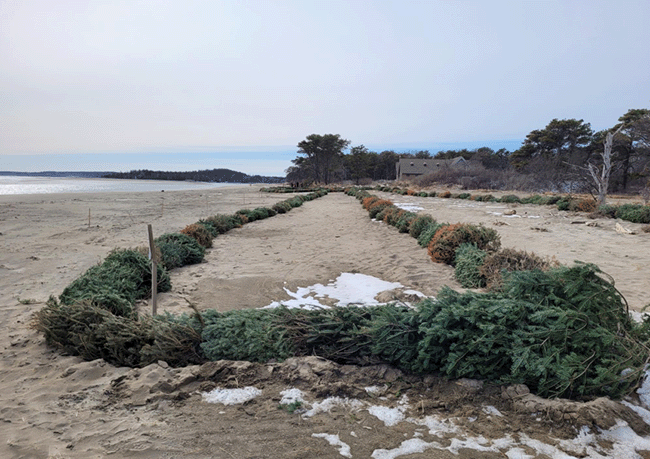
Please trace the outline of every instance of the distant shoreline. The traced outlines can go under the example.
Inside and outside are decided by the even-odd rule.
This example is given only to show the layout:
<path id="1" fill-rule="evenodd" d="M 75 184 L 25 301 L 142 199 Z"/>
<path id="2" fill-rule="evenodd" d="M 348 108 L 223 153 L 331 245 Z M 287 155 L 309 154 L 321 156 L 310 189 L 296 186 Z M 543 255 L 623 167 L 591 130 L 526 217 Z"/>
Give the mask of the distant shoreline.
<path id="1" fill-rule="evenodd" d="M 244 173 L 227 169 L 214 169 L 208 170 L 185 172 L 155 171 L 147 170 L 133 170 L 129 172 L 94 171 L 50 171 L 32 172 L 0 171 L 0 176 L 33 177 L 62 178 L 92 178 L 115 179 L 146 180 L 157 180 L 187 182 L 218 183 L 281 183 L 285 181 L 285 177 L 263 176 L 257 175 L 251 176 Z"/>

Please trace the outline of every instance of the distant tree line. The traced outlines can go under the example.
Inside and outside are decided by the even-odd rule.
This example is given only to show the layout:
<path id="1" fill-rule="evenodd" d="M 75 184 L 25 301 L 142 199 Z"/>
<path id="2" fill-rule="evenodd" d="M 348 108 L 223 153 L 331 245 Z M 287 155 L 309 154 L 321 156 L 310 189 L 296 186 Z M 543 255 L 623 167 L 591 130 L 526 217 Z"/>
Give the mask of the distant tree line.
<path id="1" fill-rule="evenodd" d="M 133 170 L 129 172 L 114 172 L 105 174 L 103 178 L 130 179 L 167 180 L 180 181 L 195 181 L 225 183 L 280 183 L 285 181 L 284 177 L 274 177 L 255 175 L 251 176 L 244 173 L 226 169 L 216 169 L 184 172 L 166 171 L 155 171 L 143 169 L 141 170 Z"/>
<path id="2" fill-rule="evenodd" d="M 607 134 L 612 133 L 611 158 L 612 165 L 609 180 L 609 190 L 615 192 L 627 192 L 650 189 L 650 109 L 631 109 L 619 118 L 618 123 L 610 129 L 594 132 L 589 122 L 575 119 L 552 119 L 545 128 L 531 131 L 518 150 L 511 152 L 505 149 L 495 150 L 485 147 L 469 150 L 465 149 L 440 151 L 433 155 L 427 150 L 414 150 L 402 152 L 387 150 L 378 153 L 370 150 L 363 145 L 349 147 L 351 142 L 336 134 L 311 134 L 298 144 L 297 156 L 287 170 L 287 181 L 327 183 L 349 180 L 358 184 L 365 181 L 396 180 L 396 164 L 400 158 L 423 158 L 450 159 L 462 156 L 471 164 L 470 174 L 476 176 L 480 185 L 496 189 L 505 187 L 533 191 L 593 191 L 595 185 L 588 170 L 602 170 L 601 158 Z M 463 173 L 445 175 L 444 180 L 460 180 L 469 174 Z M 431 176 L 428 183 L 435 181 L 438 177 Z"/>

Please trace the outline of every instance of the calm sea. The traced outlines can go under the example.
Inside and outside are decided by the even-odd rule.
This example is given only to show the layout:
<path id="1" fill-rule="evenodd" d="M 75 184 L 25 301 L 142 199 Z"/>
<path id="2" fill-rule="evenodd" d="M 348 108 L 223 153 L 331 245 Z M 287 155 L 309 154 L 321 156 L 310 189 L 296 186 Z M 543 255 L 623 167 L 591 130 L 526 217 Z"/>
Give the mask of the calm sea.
<path id="1" fill-rule="evenodd" d="M 39 194 L 64 193 L 120 192 L 139 192 L 156 191 L 193 190 L 208 189 L 227 186 L 242 185 L 230 183 L 215 183 L 172 181 L 137 180 L 117 179 L 95 179 L 73 178 L 30 177 L 20 176 L 0 176 L 0 195 Z"/>

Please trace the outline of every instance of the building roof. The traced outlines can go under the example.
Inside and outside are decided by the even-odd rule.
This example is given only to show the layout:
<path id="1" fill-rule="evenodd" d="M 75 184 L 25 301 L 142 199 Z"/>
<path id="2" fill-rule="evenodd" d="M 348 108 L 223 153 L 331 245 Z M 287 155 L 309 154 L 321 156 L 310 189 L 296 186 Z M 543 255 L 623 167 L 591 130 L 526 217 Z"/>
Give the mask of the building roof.
<path id="1" fill-rule="evenodd" d="M 401 175 L 422 175 L 430 173 L 445 167 L 451 167 L 466 163 L 465 159 L 461 156 L 451 159 L 427 159 L 405 158 L 400 158 L 398 165 L 398 170 Z"/>

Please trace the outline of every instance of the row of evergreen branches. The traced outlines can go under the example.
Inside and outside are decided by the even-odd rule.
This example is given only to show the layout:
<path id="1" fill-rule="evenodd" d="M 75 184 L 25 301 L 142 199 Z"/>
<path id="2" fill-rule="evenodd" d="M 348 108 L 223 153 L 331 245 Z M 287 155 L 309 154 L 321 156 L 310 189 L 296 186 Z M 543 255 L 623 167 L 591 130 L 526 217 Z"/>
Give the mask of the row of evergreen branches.
<path id="1" fill-rule="evenodd" d="M 187 319 L 164 314 L 153 318 L 136 314 L 135 302 L 151 297 L 151 265 L 143 249 L 115 249 L 99 264 L 90 268 L 80 277 L 67 286 L 58 298 L 51 296 L 45 307 L 36 313 L 34 327 L 43 333 L 48 344 L 59 348 L 65 353 L 77 355 L 89 360 L 100 358 L 119 366 L 143 366 L 162 359 L 173 365 L 178 366 L 205 361 L 206 357 L 201 347 L 201 328 L 185 324 Z M 156 251 L 162 262 L 157 267 L 158 292 L 166 292 L 172 289 L 168 270 L 202 261 L 207 244 L 203 238 L 206 233 L 212 238 L 249 222 L 289 211 L 305 202 L 326 195 L 326 190 L 317 190 L 307 194 L 294 196 L 269 208 L 243 209 L 232 215 L 218 215 L 201 220 L 188 231 L 164 234 L 155 240 Z"/>
<path id="2" fill-rule="evenodd" d="M 445 287 L 435 300 L 426 300 L 413 308 L 396 305 L 309 310 L 284 308 L 220 312 L 209 310 L 190 315 L 145 317 L 119 316 L 86 300 L 66 302 L 53 299 L 37 314 L 37 328 L 45 334 L 48 343 L 61 347 L 63 351 L 89 359 L 102 358 L 117 365 L 140 366 L 162 359 L 175 366 L 221 359 L 260 361 L 282 360 L 290 356 L 317 355 L 340 363 L 355 364 L 389 363 L 409 372 L 442 374 L 454 378 L 477 378 L 496 383 L 524 383 L 541 396 L 587 397 L 605 395 L 620 397 L 630 392 L 641 378 L 649 356 L 650 321 L 639 325 L 630 319 L 625 301 L 609 279 L 594 265 L 578 264 L 573 267 L 558 267 L 545 272 L 539 270 L 513 272 L 505 275 L 503 287 L 495 293 L 457 292 Z M 398 223 L 403 214 L 394 218 Z"/>

